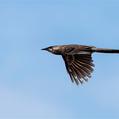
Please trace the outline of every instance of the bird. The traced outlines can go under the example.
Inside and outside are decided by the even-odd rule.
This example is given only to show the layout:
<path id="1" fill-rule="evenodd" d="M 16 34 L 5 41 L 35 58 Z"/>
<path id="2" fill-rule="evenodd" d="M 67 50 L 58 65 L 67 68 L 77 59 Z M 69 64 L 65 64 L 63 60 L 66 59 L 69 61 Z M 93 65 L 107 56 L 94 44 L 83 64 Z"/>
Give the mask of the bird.
<path id="1" fill-rule="evenodd" d="M 75 44 L 70 44 L 66 45 L 60 45 L 50 46 L 46 48 L 41 49 L 44 50 L 56 55 L 61 55 L 64 61 L 66 69 L 69 75 L 72 82 L 74 83 L 74 81 L 77 85 L 79 84 L 83 84 L 83 83 L 88 81 L 91 77 L 91 75 L 94 70 L 95 65 L 94 65 L 92 57 L 93 52 L 94 53 L 119 53 L 119 49 L 100 48 L 94 47 L 96 46 L 91 46 Z"/>

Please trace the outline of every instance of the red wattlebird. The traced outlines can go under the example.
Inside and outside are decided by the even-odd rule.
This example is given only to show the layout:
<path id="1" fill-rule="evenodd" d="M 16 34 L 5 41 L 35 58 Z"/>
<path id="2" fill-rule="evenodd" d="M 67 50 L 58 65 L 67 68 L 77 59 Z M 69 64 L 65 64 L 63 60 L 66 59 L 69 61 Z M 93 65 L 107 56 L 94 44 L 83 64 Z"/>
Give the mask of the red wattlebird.
<path id="1" fill-rule="evenodd" d="M 72 45 L 64 45 L 56 46 L 52 46 L 42 49 L 43 50 L 49 51 L 50 52 L 56 55 L 61 55 L 65 63 L 66 68 L 69 75 L 72 81 L 73 82 L 74 82 L 78 85 L 80 82 L 82 85 L 83 81 L 87 81 L 88 81 L 88 80 L 91 76 L 91 74 L 93 71 L 94 66 L 92 58 L 92 53 L 119 53 L 119 50 L 117 49 L 111 49 L 101 48 L 97 48 L 93 46 L 89 46 L 70 44 Z"/>

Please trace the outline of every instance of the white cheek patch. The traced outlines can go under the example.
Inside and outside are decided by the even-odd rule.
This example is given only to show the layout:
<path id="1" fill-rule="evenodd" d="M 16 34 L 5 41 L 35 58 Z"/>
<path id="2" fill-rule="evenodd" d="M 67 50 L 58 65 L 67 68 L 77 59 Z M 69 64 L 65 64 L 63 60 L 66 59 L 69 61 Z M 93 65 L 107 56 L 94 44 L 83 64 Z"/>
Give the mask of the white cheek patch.
<path id="1" fill-rule="evenodd" d="M 50 48 L 49 51 L 52 52 L 53 50 L 54 49 Z"/>

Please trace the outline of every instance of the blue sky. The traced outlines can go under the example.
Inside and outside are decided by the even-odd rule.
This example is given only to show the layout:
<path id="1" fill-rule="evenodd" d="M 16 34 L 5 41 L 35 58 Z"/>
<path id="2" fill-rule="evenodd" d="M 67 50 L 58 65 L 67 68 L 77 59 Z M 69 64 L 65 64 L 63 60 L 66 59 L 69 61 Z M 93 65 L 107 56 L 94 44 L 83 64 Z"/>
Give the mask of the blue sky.
<path id="1" fill-rule="evenodd" d="M 60 56 L 56 56 L 40 50 L 43 48 L 52 45 L 74 43 L 88 45 L 93 45 L 98 47 L 115 48 L 119 49 L 119 1 L 117 0 L 69 0 L 4 0 L 0 0 L 0 68 L 0 119 L 67 119 L 65 118 L 74 119 L 110 119 L 119 118 L 119 70 L 119 55 L 95 54 L 93 56 L 95 65 L 95 69 L 89 82 L 81 86 L 77 86 L 71 82 L 64 65 L 63 61 Z"/>

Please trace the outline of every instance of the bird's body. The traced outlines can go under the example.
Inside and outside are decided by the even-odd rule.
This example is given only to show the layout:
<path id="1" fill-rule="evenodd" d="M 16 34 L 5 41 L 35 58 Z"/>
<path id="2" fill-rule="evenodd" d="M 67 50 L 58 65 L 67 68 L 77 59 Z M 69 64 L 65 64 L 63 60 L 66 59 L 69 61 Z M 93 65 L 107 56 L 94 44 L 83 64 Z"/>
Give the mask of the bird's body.
<path id="1" fill-rule="evenodd" d="M 72 44 L 68 45 L 52 46 L 51 46 L 47 48 L 42 49 L 42 50 L 46 50 L 52 53 L 57 55 L 61 55 L 64 60 L 67 71 L 69 74 L 72 81 L 73 83 L 75 80 L 76 84 L 83 83 L 84 79 L 86 82 L 91 76 L 91 74 L 93 70 L 94 66 L 92 58 L 92 53 L 96 52 L 99 53 L 119 53 L 119 50 L 115 49 L 95 48 L 97 47 L 91 46 L 79 45 L 75 44 Z"/>
<path id="2" fill-rule="evenodd" d="M 71 53 L 69 54 L 74 54 L 81 53 L 83 50 L 83 52 L 86 51 L 91 51 L 91 48 L 93 48 L 93 46 L 87 46 L 81 45 L 71 44 L 69 45 L 64 45 L 56 46 L 52 46 L 48 47 L 49 51 L 52 53 L 56 54 L 57 55 L 61 55 L 67 53 L 65 54 Z M 46 48 L 45 48 L 46 50 L 48 49 Z M 52 49 L 53 47 L 53 51 Z M 51 48 L 51 52 L 50 50 Z"/>

